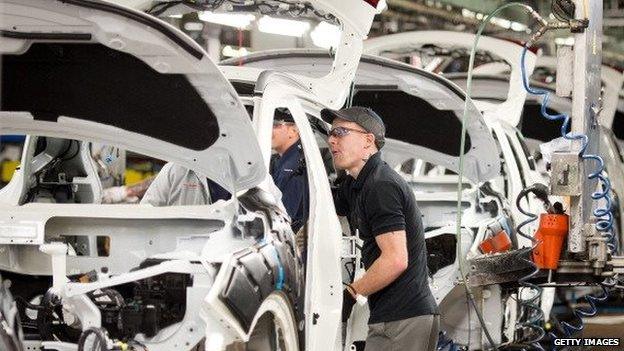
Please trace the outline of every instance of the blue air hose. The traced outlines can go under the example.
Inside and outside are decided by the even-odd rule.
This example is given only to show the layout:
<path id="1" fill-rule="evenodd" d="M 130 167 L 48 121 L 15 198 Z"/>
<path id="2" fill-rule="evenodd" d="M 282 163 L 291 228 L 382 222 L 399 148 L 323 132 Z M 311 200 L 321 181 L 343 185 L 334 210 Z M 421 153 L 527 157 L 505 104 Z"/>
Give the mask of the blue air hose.
<path id="1" fill-rule="evenodd" d="M 541 107 L 541 112 L 542 116 L 549 120 L 559 120 L 563 121 L 561 128 L 561 134 L 563 138 L 574 141 L 579 140 L 582 142 L 579 154 L 582 160 L 593 160 L 598 163 L 598 167 L 588 176 L 589 180 L 598 178 L 602 183 L 603 187 L 603 192 L 598 191 L 594 192 L 591 196 L 594 201 L 604 199 L 606 203 L 605 208 L 598 208 L 593 211 L 593 214 L 598 220 L 595 226 L 598 231 L 602 233 L 607 238 L 609 253 L 613 253 L 617 251 L 617 245 L 612 231 L 614 219 L 611 209 L 612 205 L 612 200 L 610 194 L 611 185 L 609 179 L 603 175 L 604 167 L 604 161 L 599 155 L 589 154 L 585 153 L 588 146 L 589 139 L 587 135 L 579 133 L 568 133 L 570 122 L 570 117 L 565 114 L 549 114 L 547 110 L 550 92 L 542 89 L 530 88 L 525 66 L 525 59 L 528 49 L 525 45 L 521 57 L 521 69 L 524 89 L 530 94 L 543 96 Z M 576 325 L 566 322 L 562 322 L 565 334 L 569 336 L 583 329 L 584 325 L 583 321 L 583 317 L 594 316 L 597 312 L 596 303 L 604 301 L 609 297 L 608 283 L 604 282 L 601 285 L 603 292 L 602 296 L 588 295 L 584 297 L 591 307 L 587 310 L 576 307 L 572 312 L 578 321 Z M 554 339 L 558 337 L 552 332 L 548 334 Z"/>
<path id="2" fill-rule="evenodd" d="M 614 222 L 614 218 L 611 211 L 612 205 L 612 200 L 610 195 L 611 185 L 609 179 L 603 174 L 604 168 L 604 161 L 599 155 L 589 154 L 585 154 L 588 144 L 588 136 L 580 133 L 568 133 L 571 118 L 566 114 L 549 114 L 547 110 L 550 94 L 548 90 L 530 88 L 527 73 L 526 75 L 525 59 L 528 48 L 525 46 L 522 52 L 521 61 L 521 68 L 524 88 L 529 94 L 543 96 L 541 107 L 541 115 L 550 121 L 559 120 L 563 121 L 560 132 L 563 138 L 573 141 L 578 140 L 582 142 L 579 156 L 584 160 L 593 160 L 598 163 L 598 167 L 587 177 L 591 180 L 598 178 L 603 183 L 603 192 L 599 191 L 592 193 L 591 197 L 595 201 L 603 199 L 607 202 L 605 208 L 598 208 L 593 211 L 593 215 L 599 219 L 596 225 L 596 229 L 604 235 L 608 240 L 608 246 L 611 253 L 615 252 L 617 249 L 614 236 L 612 231 Z"/>

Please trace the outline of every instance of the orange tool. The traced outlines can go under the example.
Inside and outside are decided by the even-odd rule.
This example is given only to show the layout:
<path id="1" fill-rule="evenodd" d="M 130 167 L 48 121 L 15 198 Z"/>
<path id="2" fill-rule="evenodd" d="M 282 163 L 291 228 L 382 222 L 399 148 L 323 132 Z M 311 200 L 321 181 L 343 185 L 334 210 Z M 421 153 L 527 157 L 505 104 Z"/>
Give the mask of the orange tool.
<path id="1" fill-rule="evenodd" d="M 554 270 L 558 268 L 558 264 L 564 241 L 568 233 L 569 225 L 569 217 L 564 214 L 540 214 L 540 224 L 535 236 L 538 243 L 533 252 L 533 262 L 541 269 L 549 269 Z"/>
<path id="2" fill-rule="evenodd" d="M 495 235 L 483 241 L 479 245 L 479 247 L 482 252 L 487 254 L 494 253 L 499 253 L 507 251 L 511 248 L 512 244 L 510 239 L 507 233 L 503 229 Z"/>

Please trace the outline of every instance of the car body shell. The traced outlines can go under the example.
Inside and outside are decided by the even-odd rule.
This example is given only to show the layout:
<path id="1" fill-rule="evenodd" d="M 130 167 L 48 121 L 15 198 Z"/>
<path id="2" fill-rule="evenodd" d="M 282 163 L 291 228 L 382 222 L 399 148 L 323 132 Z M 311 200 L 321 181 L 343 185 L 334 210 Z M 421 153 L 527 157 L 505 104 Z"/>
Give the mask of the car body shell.
<path id="1" fill-rule="evenodd" d="M 311 189 L 324 195 L 311 198 L 312 215 L 308 224 L 311 239 L 307 274 L 303 272 L 289 224 L 268 170 L 268 154 L 257 140 L 271 134 L 272 108 L 286 103 L 299 123 L 303 123 L 301 100 L 325 107 L 339 107 L 346 96 L 361 52 L 361 44 L 378 9 L 362 1 L 311 1 L 317 9 L 334 15 L 342 25 L 341 47 L 336 53 L 335 69 L 325 76 L 314 79 L 275 74 L 265 80 L 263 100 L 256 107 L 271 119 L 254 118 L 254 127 L 234 89 L 198 45 L 174 27 L 134 9 L 104 1 L 74 0 L 64 2 L 29 1 L 6 1 L 1 8 L 3 65 L 28 65 L 27 55 L 62 66 L 67 74 L 50 81 L 75 83 L 81 72 L 84 84 L 69 84 L 64 87 L 94 92 L 98 99 L 84 99 L 81 104 L 73 101 L 84 92 L 75 90 L 47 103 L 54 108 L 51 116 L 40 102 L 25 95 L 3 99 L 0 128 L 2 134 L 27 134 L 34 137 L 24 150 L 25 162 L 12 183 L 1 190 L 0 242 L 4 244 L 0 266 L 26 288 L 35 275 L 42 275 L 44 284 L 51 279 L 51 293 L 60 298 L 67 314 L 80 321 L 78 330 L 103 326 L 101 312 L 89 296 L 93 292 L 170 277 L 193 277 L 184 291 L 186 309 L 179 321 L 165 326 L 152 336 L 138 334 L 134 337 L 152 350 L 190 349 L 204 340 L 208 348 L 221 349 L 232 343 L 255 342 L 254 331 L 270 314 L 272 323 L 281 333 L 282 349 L 330 350 L 340 348 L 339 297 L 342 288 L 339 275 L 341 234 L 326 179 L 310 176 Z M 96 142 L 112 145 L 176 163 L 211 178 L 235 196 L 206 206 L 155 207 L 124 205 L 24 203 L 23 194 L 36 170 L 34 136 Z M 109 257 L 87 257 L 68 254 L 64 236 L 84 236 L 92 245 L 102 232 L 112 238 Z M 33 342 L 29 346 L 68 350 L 77 347 L 70 340 Z M 83 274 L 92 269 L 102 272 L 90 282 L 67 281 L 67 274 Z M 115 59 L 124 60 L 127 76 L 105 71 Z M 151 104 L 169 103 L 161 108 L 170 114 L 148 109 L 146 94 L 154 94 Z M 121 82 L 119 89 L 96 90 L 111 79 Z M 186 91 L 186 95 L 157 95 L 173 87 Z M 323 165 L 320 155 L 305 156 L 309 165 Z M 69 68 L 62 65 L 75 57 L 81 64 Z M 153 80 L 132 79 L 135 72 L 141 72 Z M 118 105 L 97 106 L 113 98 L 118 99 Z M 313 140 L 303 136 L 304 147 L 312 149 Z M 81 143 L 77 155 L 84 156 L 85 143 Z M 190 112 L 178 116 L 168 108 Z M 185 138 L 177 132 L 198 136 Z M 3 81 L 16 84 L 15 77 Z M 51 96 L 58 91 L 43 91 Z M 91 197 L 97 202 L 97 190 Z M 191 114 L 198 118 L 193 125 Z M 144 6 L 134 1 L 131 6 Z"/>

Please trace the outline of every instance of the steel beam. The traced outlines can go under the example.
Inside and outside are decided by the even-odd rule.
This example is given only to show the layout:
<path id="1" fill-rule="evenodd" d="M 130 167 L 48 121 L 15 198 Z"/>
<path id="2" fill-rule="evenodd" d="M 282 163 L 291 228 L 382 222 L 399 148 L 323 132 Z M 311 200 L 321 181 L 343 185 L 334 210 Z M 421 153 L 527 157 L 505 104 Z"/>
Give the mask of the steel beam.
<path id="1" fill-rule="evenodd" d="M 599 100 L 601 85 L 600 80 L 602 41 L 602 1 L 575 0 L 576 8 L 575 18 L 580 19 L 588 18 L 589 22 L 588 28 L 581 33 L 575 34 L 574 55 L 574 89 L 572 97 L 572 132 L 586 134 L 589 138 L 589 144 L 585 153 L 594 154 L 599 153 L 597 128 L 598 124 L 597 112 L 600 108 Z M 593 202 L 590 195 L 596 190 L 596 181 L 585 181 L 583 177 L 581 196 L 571 196 L 571 223 L 568 241 L 568 250 L 573 253 L 584 253 L 586 249 L 586 236 L 583 231 L 583 224 L 590 222 Z M 581 168 L 584 177 L 591 173 L 596 167 L 595 161 L 586 161 Z"/>

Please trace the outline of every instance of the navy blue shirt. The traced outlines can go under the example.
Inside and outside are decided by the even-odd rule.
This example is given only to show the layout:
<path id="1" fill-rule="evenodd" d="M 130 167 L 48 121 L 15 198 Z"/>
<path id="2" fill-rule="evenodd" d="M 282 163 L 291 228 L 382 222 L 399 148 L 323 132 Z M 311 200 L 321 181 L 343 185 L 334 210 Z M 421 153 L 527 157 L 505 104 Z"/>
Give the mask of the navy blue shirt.
<path id="1" fill-rule="evenodd" d="M 287 212 L 291 218 L 293 231 L 296 232 L 301 228 L 307 219 L 308 214 L 309 200 L 307 174 L 301 143 L 297 140 L 283 155 L 276 158 L 271 168 L 271 175 L 276 185 L 282 193 L 282 200 Z"/>
<path id="2" fill-rule="evenodd" d="M 217 183 L 207 178 L 208 189 L 209 191 L 211 202 L 213 203 L 219 200 L 223 200 L 227 201 L 231 198 L 231 194 Z"/>

